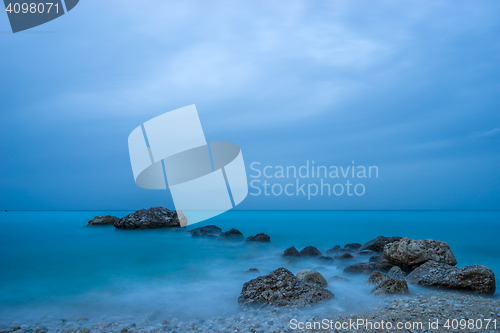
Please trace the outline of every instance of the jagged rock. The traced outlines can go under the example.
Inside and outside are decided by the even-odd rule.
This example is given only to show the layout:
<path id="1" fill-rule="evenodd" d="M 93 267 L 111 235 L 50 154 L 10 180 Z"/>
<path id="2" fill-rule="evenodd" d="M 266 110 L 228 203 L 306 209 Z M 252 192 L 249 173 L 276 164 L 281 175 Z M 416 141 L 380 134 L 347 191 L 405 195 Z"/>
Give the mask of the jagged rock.
<path id="1" fill-rule="evenodd" d="M 402 280 L 405 279 L 407 274 L 398 266 L 393 266 L 388 272 L 387 274 L 391 277 Z"/>
<path id="2" fill-rule="evenodd" d="M 425 240 L 415 240 L 408 238 L 401 239 L 403 240 L 388 244 L 384 248 L 384 257 L 392 264 L 400 267 L 404 270 L 410 271 L 426 262 L 431 260 L 455 266 L 458 263 L 448 244 L 444 242 L 429 239 Z"/>
<path id="3" fill-rule="evenodd" d="M 234 228 L 230 229 L 230 230 L 223 233 L 223 238 L 229 240 L 243 240 L 244 238 L 243 234 L 238 230 Z"/>
<path id="4" fill-rule="evenodd" d="M 293 246 L 289 248 L 288 248 L 284 251 L 283 256 L 288 257 L 301 257 L 301 255 L 299 251 Z"/>
<path id="5" fill-rule="evenodd" d="M 345 273 L 352 274 L 363 274 L 368 275 L 372 273 L 376 268 L 376 265 L 373 263 L 358 263 L 349 266 L 345 268 L 343 272 Z"/>
<path id="6" fill-rule="evenodd" d="M 206 226 L 193 229 L 189 231 L 192 235 L 192 237 L 220 237 L 222 234 L 222 229 L 214 225 L 210 225 Z"/>
<path id="7" fill-rule="evenodd" d="M 179 219 L 177 211 L 173 212 L 163 207 L 154 207 L 147 209 L 143 209 L 135 211 L 114 222 L 115 229 L 142 229 L 159 228 L 180 227 L 181 223 Z"/>
<path id="8" fill-rule="evenodd" d="M 391 278 L 390 277 L 390 276 L 379 271 L 375 271 L 373 272 L 372 272 L 366 284 L 371 285 L 371 284 L 378 285 L 384 281 Z"/>
<path id="9" fill-rule="evenodd" d="M 251 236 L 246 239 L 245 242 L 270 242 L 271 240 L 269 236 L 263 233 L 260 233 L 254 236 Z"/>
<path id="10" fill-rule="evenodd" d="M 394 236 L 395 237 L 390 237 L 378 236 L 378 237 L 366 243 L 358 249 L 360 250 L 358 251 L 369 250 L 376 252 L 382 252 L 384 248 L 385 245 L 388 244 L 401 240 L 403 238 Z"/>
<path id="11" fill-rule="evenodd" d="M 311 257 L 318 257 L 322 256 L 322 254 L 318 249 L 313 246 L 308 246 L 301 250 L 300 253 L 302 256 Z"/>
<path id="12" fill-rule="evenodd" d="M 339 245 L 335 245 L 334 247 L 326 251 L 326 254 L 330 256 L 334 256 L 338 254 L 339 252 L 340 254 L 341 248 Z"/>
<path id="13" fill-rule="evenodd" d="M 303 270 L 298 272 L 296 276 L 297 278 L 298 279 L 307 283 L 310 283 L 319 285 L 323 287 L 327 287 L 328 284 L 325 278 L 318 272 L 311 270 Z"/>
<path id="14" fill-rule="evenodd" d="M 327 280 L 331 283 L 343 283 L 350 282 L 347 278 L 336 276 L 334 276 L 330 278 Z"/>
<path id="15" fill-rule="evenodd" d="M 344 246 L 343 250 L 351 252 L 358 251 L 361 247 L 362 245 L 358 243 L 349 243 Z"/>
<path id="16" fill-rule="evenodd" d="M 87 226 L 109 225 L 110 225 L 119 220 L 119 218 L 114 216 L 107 215 L 105 216 L 97 216 L 93 218 L 93 219 L 89 221 Z"/>
<path id="17" fill-rule="evenodd" d="M 374 288 L 371 292 L 371 294 L 375 295 L 394 294 L 405 294 L 409 293 L 409 288 L 408 290 L 407 282 L 405 281 L 393 278 L 390 278 L 383 281 Z"/>
<path id="18" fill-rule="evenodd" d="M 334 296 L 332 292 L 317 285 L 306 283 L 298 279 L 288 270 L 284 268 L 279 268 L 268 275 L 258 277 L 247 282 L 243 286 L 242 291 L 238 299 L 238 303 L 243 307 L 249 307 L 253 306 L 262 307 L 268 306 L 281 307 L 287 306 L 292 307 L 301 307 L 319 302 L 325 300 L 332 299 Z"/>
<path id="19" fill-rule="evenodd" d="M 461 268 L 456 267 L 446 264 L 433 261 L 428 261 L 411 272 L 406 278 L 408 282 L 416 285 L 441 287 L 455 289 L 469 290 L 481 294 L 494 294 L 496 290 L 495 276 L 492 270 L 486 266 L 478 265 L 472 265 Z"/>
<path id="20" fill-rule="evenodd" d="M 348 253 L 345 253 L 339 256 L 336 256 L 335 259 L 338 259 L 344 261 L 351 261 L 355 259 L 352 255 Z"/>

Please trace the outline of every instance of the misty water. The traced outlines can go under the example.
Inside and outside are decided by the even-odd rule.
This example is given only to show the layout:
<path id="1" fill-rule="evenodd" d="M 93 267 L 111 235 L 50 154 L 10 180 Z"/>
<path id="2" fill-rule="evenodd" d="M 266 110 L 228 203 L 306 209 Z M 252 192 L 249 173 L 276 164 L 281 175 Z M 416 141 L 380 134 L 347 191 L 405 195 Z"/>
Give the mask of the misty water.
<path id="1" fill-rule="evenodd" d="M 111 226 L 86 227 L 87 221 L 97 215 L 109 214 L 121 217 L 130 212 L 123 211 L 32 212 L 0 212 L 0 322 L 14 321 L 33 322 L 44 316 L 62 318 L 85 316 L 96 322 L 116 317 L 127 318 L 131 321 L 142 319 L 154 310 L 159 321 L 165 318 L 195 318 L 233 314 L 239 311 L 237 299 L 245 282 L 260 274 L 244 273 L 251 268 L 257 268 L 262 276 L 279 267 L 285 267 L 295 273 L 303 269 L 318 269 L 327 279 L 335 275 L 347 277 L 352 282 L 343 284 L 330 284 L 328 288 L 335 294 L 335 299 L 315 308 L 315 312 L 358 311 L 372 308 L 380 301 L 370 295 L 371 287 L 365 285 L 368 276 L 347 276 L 342 273 L 344 266 L 337 261 L 330 265 L 316 260 L 292 260 L 281 257 L 284 249 L 293 245 L 298 249 L 311 245 L 316 246 L 322 253 L 336 245 L 356 242 L 362 244 L 380 235 L 442 240 L 448 242 L 461 267 L 472 264 L 481 264 L 492 268 L 497 276 L 500 272 L 500 262 L 498 255 L 498 236 L 500 232 L 500 212 L 332 211 L 230 211 L 204 222 L 187 227 L 187 229 L 213 224 L 223 229 L 238 228 L 246 237 L 263 232 L 271 237 L 271 244 L 253 244 L 201 238 L 191 238 L 191 234 L 180 228 L 148 230 L 118 230 Z M 410 286 L 410 292 L 426 292 L 427 289 Z M 369 261 L 367 257 L 357 257 L 361 261 Z"/>

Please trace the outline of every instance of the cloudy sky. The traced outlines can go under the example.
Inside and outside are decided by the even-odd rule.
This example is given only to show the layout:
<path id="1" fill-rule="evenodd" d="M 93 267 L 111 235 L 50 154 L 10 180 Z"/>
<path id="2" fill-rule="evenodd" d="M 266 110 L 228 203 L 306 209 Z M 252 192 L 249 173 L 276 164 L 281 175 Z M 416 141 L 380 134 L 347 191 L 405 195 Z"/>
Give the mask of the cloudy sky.
<path id="1" fill-rule="evenodd" d="M 328 166 L 377 165 L 380 177 L 362 181 L 367 189 L 363 196 L 319 196 L 309 199 L 303 196 L 249 196 L 238 208 L 243 209 L 500 209 L 500 1 L 214 1 L 116 0 L 100 1 L 84 0 L 72 11 L 58 19 L 25 32 L 12 34 L 6 14 L 0 15 L 0 152 L 0 210 L 138 209 L 158 205 L 173 207 L 169 192 L 140 189 L 135 185 L 128 156 L 127 137 L 136 126 L 162 113 L 195 103 L 208 141 L 228 141 L 240 144 L 250 177 L 252 161 L 271 166 L 300 166 L 309 161 Z M 286 184 L 288 180 L 270 180 Z M 332 184 L 346 180 L 329 180 Z"/>

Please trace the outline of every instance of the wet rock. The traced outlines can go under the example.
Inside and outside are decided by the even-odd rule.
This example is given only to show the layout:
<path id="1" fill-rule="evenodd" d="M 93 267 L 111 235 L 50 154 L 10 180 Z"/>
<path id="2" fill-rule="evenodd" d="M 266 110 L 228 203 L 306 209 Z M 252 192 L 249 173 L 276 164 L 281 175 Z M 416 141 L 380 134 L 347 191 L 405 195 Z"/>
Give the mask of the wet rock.
<path id="1" fill-rule="evenodd" d="M 334 247 L 326 251 L 326 254 L 330 256 L 334 256 L 340 253 L 341 249 L 341 248 L 339 245 L 335 245 Z"/>
<path id="2" fill-rule="evenodd" d="M 289 248 L 288 248 L 284 251 L 283 256 L 288 257 L 301 257 L 301 255 L 299 251 L 293 246 Z"/>
<path id="3" fill-rule="evenodd" d="M 398 241 L 402 239 L 401 237 L 390 237 L 378 236 L 378 237 L 366 243 L 358 249 L 360 250 L 358 251 L 369 250 L 376 252 L 382 252 L 384 248 L 385 245 L 388 244 Z"/>
<path id="4" fill-rule="evenodd" d="M 343 250 L 351 252 L 358 251 L 361 247 L 362 245 L 358 243 L 349 243 L 344 246 Z"/>
<path id="5" fill-rule="evenodd" d="M 369 258 L 369 262 L 378 263 L 381 261 L 382 257 L 383 256 L 378 255 L 374 255 Z"/>
<path id="6" fill-rule="evenodd" d="M 429 239 L 425 240 L 415 240 L 408 238 L 401 239 L 403 240 L 388 244 L 384 248 L 384 257 L 392 264 L 400 267 L 404 270 L 410 271 L 430 260 L 454 266 L 458 263 L 448 244 L 444 242 Z"/>
<path id="7" fill-rule="evenodd" d="M 222 229 L 214 225 L 210 225 L 206 226 L 193 229 L 189 231 L 192 235 L 192 237 L 220 237 L 222 234 Z"/>
<path id="8" fill-rule="evenodd" d="M 115 222 L 119 220 L 119 218 L 114 216 L 108 215 L 102 216 L 97 216 L 93 218 L 93 219 L 89 221 L 87 226 L 92 226 L 107 225 L 111 225 Z"/>
<path id="9" fill-rule="evenodd" d="M 284 268 L 279 268 L 268 275 L 258 277 L 247 282 L 243 286 L 242 291 L 238 299 L 238 303 L 243 307 L 250 307 L 254 306 L 261 307 L 269 306 L 276 307 L 301 307 L 319 302 L 325 300 L 331 299 L 335 296 L 329 290 L 325 289 L 320 286 L 303 282 L 296 278 L 291 272 Z"/>
<path id="10" fill-rule="evenodd" d="M 334 258 L 342 261 L 351 261 L 355 259 L 352 255 L 348 253 L 345 253 L 339 256 L 337 256 Z"/>
<path id="11" fill-rule="evenodd" d="M 387 274 L 391 277 L 398 279 L 405 279 L 407 274 L 398 266 L 393 266 L 388 272 Z"/>
<path id="12" fill-rule="evenodd" d="M 325 288 L 328 284 L 325 278 L 318 272 L 311 270 L 303 270 L 298 272 L 296 276 L 297 278 L 298 279 L 307 283 L 310 283 L 319 285 Z"/>
<path id="13" fill-rule="evenodd" d="M 358 254 L 363 255 L 367 255 L 368 257 L 368 255 L 372 256 L 375 255 L 376 252 L 369 250 L 360 250 L 362 251 L 358 251 Z"/>
<path id="14" fill-rule="evenodd" d="M 381 258 L 378 264 L 376 264 L 376 269 L 383 272 L 387 272 L 395 265 L 390 264 L 388 260 L 384 258 Z"/>
<path id="15" fill-rule="evenodd" d="M 376 268 L 376 265 L 373 263 L 358 263 L 349 266 L 345 268 L 343 272 L 349 274 L 361 274 L 368 275 L 372 273 Z"/>
<path id="16" fill-rule="evenodd" d="M 347 278 L 336 276 L 334 276 L 330 278 L 329 277 L 328 282 L 333 283 L 345 283 L 350 282 Z"/>
<path id="17" fill-rule="evenodd" d="M 467 290 L 481 294 L 494 294 L 496 289 L 495 275 L 491 269 L 485 266 L 479 265 L 472 265 L 461 268 L 446 264 L 433 261 L 428 261 L 411 272 L 406 278 L 409 283 L 417 285 L 441 287 L 455 289 Z"/>
<path id="18" fill-rule="evenodd" d="M 391 278 L 388 275 L 383 273 L 379 271 L 376 271 L 372 272 L 366 284 L 371 285 L 378 285 L 384 281 Z"/>
<path id="19" fill-rule="evenodd" d="M 322 254 L 318 249 L 313 246 L 308 246 L 301 250 L 300 253 L 302 256 L 309 257 L 318 257 L 322 256 Z"/>
<path id="20" fill-rule="evenodd" d="M 255 268 L 251 268 L 244 273 L 246 274 L 258 274 L 261 272 L 257 269 Z"/>
<path id="21" fill-rule="evenodd" d="M 334 258 L 333 258 L 329 256 L 319 256 L 321 257 L 317 257 L 317 259 L 326 263 L 326 264 L 330 264 L 334 262 Z"/>
<path id="22" fill-rule="evenodd" d="M 263 233 L 260 233 L 254 236 L 251 236 L 246 239 L 245 242 L 270 242 L 271 240 L 269 236 Z"/>
<path id="23" fill-rule="evenodd" d="M 243 234 L 238 230 L 234 228 L 230 229 L 230 230 L 223 233 L 223 238 L 229 240 L 243 240 L 244 238 Z"/>
<path id="24" fill-rule="evenodd" d="M 371 294 L 375 295 L 396 294 L 407 294 L 409 291 L 406 281 L 401 280 L 393 278 L 390 278 L 383 281 L 374 288 L 371 292 Z"/>
<path id="25" fill-rule="evenodd" d="M 176 211 L 173 212 L 163 207 L 154 207 L 147 209 L 143 209 L 135 211 L 114 222 L 115 229 L 141 229 L 162 228 L 178 227 L 182 226 Z"/>

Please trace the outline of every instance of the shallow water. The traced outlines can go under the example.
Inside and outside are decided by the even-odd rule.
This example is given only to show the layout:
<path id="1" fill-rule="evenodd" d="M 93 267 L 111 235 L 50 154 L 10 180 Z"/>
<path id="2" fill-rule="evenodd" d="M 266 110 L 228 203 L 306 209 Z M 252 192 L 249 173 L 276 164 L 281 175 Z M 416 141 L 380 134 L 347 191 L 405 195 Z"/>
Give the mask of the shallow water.
<path id="1" fill-rule="evenodd" d="M 85 316 L 97 321 L 116 316 L 127 316 L 131 320 L 143 318 L 152 311 L 158 312 L 158 319 L 175 316 L 185 318 L 230 314 L 238 312 L 237 298 L 244 282 L 257 276 L 243 273 L 250 268 L 257 268 L 263 275 L 279 267 L 286 267 L 294 273 L 302 269 L 317 269 L 327 278 L 342 274 L 343 267 L 331 266 L 311 260 L 296 260 L 292 263 L 278 255 L 286 248 L 293 245 L 299 249 L 312 244 L 323 252 L 337 244 L 342 245 L 353 242 L 364 243 L 379 235 L 408 237 L 418 239 L 429 238 L 448 242 L 458 260 L 458 266 L 481 264 L 488 266 L 498 275 L 500 271 L 500 256 L 497 243 L 500 232 L 500 212 L 426 212 L 374 211 L 231 211 L 188 229 L 213 223 L 225 230 L 235 227 L 247 236 L 263 232 L 271 236 L 272 244 L 244 244 L 213 239 L 191 238 L 189 234 L 180 229 L 142 230 L 116 230 L 113 226 L 85 227 L 88 220 L 97 215 L 112 214 L 120 217 L 130 213 L 125 211 L 83 211 L 79 212 L 0 212 L 0 219 L 0 321 L 34 322 L 43 315 L 51 315 L 57 318 Z M 348 277 L 352 283 L 329 285 L 336 298 L 314 311 L 353 311 L 371 308 L 379 301 L 369 295 L 370 288 L 364 285 L 367 277 Z M 411 292 L 425 292 L 424 288 L 411 288 Z"/>

